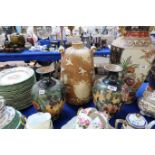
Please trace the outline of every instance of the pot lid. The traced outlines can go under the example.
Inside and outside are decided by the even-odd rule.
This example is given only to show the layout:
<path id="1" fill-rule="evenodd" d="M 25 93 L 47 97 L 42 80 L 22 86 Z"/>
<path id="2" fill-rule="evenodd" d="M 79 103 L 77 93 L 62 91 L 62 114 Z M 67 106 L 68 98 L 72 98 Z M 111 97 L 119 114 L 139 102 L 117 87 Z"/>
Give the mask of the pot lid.
<path id="1" fill-rule="evenodd" d="M 126 118 L 127 121 L 129 125 L 133 127 L 138 129 L 142 129 L 145 128 L 146 124 L 147 126 L 147 122 L 145 118 L 141 115 L 137 113 L 132 113 L 134 114 L 128 114 Z"/>
<path id="2" fill-rule="evenodd" d="M 115 72 L 121 72 L 123 69 L 121 66 L 113 64 L 106 64 L 105 66 L 104 64 L 104 69 L 108 71 Z"/>
<path id="3" fill-rule="evenodd" d="M 50 65 L 50 66 L 41 67 L 36 70 L 37 73 L 40 74 L 45 74 L 49 73 L 54 72 L 54 67 Z"/>

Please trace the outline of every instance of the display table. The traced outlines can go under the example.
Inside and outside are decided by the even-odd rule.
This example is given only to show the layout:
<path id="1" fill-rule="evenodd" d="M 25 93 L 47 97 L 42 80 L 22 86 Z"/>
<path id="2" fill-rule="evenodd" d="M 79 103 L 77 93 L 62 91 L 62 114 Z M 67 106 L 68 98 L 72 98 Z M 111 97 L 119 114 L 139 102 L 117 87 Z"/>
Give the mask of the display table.
<path id="1" fill-rule="evenodd" d="M 26 50 L 20 53 L 0 53 L 0 62 L 9 61 L 30 61 L 34 60 L 41 61 L 50 61 L 52 62 L 57 61 L 61 59 L 61 54 L 57 51 L 44 52 L 42 51 L 32 51 Z M 110 50 L 109 48 L 106 48 L 99 50 L 94 53 L 95 56 L 103 56 L 110 55 Z"/>
<path id="2" fill-rule="evenodd" d="M 65 124 L 72 118 L 76 115 L 78 110 L 81 107 L 79 106 L 75 106 L 67 104 L 66 103 L 61 113 L 59 118 L 57 119 L 59 120 L 54 121 L 53 124 L 55 129 L 59 129 L 60 128 Z M 114 126 L 115 120 L 118 119 L 125 119 L 126 115 L 129 113 L 138 113 L 139 111 L 138 105 L 137 104 L 135 100 L 135 103 L 130 104 L 126 104 L 122 105 L 121 110 L 113 116 L 110 120 L 110 124 L 113 126 Z M 32 114 L 37 112 L 34 108 L 33 106 L 30 107 L 22 111 L 21 112 L 27 117 Z M 149 83 L 144 83 L 139 89 L 137 92 L 137 98 L 140 98 L 142 95 L 145 89 L 148 84 Z M 90 107 L 94 107 L 94 106 L 93 102 L 90 102 L 90 103 L 84 106 L 83 107 L 83 108 Z M 145 117 L 147 120 L 149 122 L 153 120 L 153 118 L 147 117 Z M 155 129 L 155 126 L 154 127 Z"/>

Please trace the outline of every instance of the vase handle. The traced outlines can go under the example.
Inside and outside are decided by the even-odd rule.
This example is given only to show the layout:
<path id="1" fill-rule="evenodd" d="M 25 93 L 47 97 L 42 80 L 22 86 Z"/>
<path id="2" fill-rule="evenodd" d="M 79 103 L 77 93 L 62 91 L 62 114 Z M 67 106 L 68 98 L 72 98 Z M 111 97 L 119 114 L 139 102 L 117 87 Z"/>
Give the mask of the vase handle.
<path id="1" fill-rule="evenodd" d="M 121 124 L 125 123 L 124 122 L 124 120 L 122 119 L 117 119 L 115 123 L 115 128 L 118 129 L 118 125 Z"/>
<path id="2" fill-rule="evenodd" d="M 91 47 L 91 52 L 94 53 L 95 53 L 97 49 L 94 45 L 92 46 Z"/>
<path id="3" fill-rule="evenodd" d="M 151 121 L 147 126 L 146 124 L 146 129 L 151 129 L 155 124 L 155 120 L 153 121 Z"/>
<path id="4" fill-rule="evenodd" d="M 60 46 L 58 51 L 63 54 L 65 50 L 63 46 Z"/>

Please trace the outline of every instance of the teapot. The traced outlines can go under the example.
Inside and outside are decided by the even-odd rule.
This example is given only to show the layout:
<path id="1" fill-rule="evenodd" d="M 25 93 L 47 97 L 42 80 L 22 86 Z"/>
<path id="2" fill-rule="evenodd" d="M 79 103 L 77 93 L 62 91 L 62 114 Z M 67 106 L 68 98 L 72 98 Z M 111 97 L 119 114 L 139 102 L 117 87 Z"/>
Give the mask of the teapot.
<path id="1" fill-rule="evenodd" d="M 151 129 L 155 124 L 155 120 L 149 123 L 148 124 L 146 120 L 141 114 L 137 113 L 132 113 L 127 115 L 125 120 L 121 119 L 117 119 L 115 123 L 115 128 L 119 129 L 118 128 L 118 125 L 121 124 L 122 124 L 122 127 L 120 128 L 125 129 Z"/>

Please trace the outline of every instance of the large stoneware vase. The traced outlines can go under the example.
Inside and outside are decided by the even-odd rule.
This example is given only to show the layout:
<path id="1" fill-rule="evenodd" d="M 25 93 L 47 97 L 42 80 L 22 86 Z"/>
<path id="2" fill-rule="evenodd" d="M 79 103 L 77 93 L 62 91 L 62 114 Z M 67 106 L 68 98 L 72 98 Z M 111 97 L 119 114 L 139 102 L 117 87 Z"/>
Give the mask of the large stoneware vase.
<path id="1" fill-rule="evenodd" d="M 136 92 L 140 86 L 144 81 L 145 80 L 152 65 L 152 63 L 155 57 L 155 47 L 152 43 L 152 41 L 149 35 L 149 33 L 150 27 L 144 26 L 137 26 L 139 27 L 131 26 L 126 26 L 128 27 L 124 27 L 123 35 L 115 40 L 112 44 L 112 50 L 113 54 L 112 55 L 118 56 L 117 61 L 114 60 L 116 59 L 111 59 L 113 64 L 114 63 L 119 63 L 122 65 L 123 69 L 123 77 L 124 85 L 123 89 L 124 93 L 123 99 L 125 103 L 130 103 L 135 99 L 136 93 Z"/>
<path id="2" fill-rule="evenodd" d="M 59 49 L 62 54 L 61 65 L 61 79 L 63 82 L 65 87 L 66 97 L 66 102 L 75 105 L 81 105 L 85 104 L 89 102 L 91 98 L 93 81 L 94 75 L 93 56 L 93 47 L 92 50 L 91 50 L 84 46 L 82 42 L 75 42 L 77 43 L 72 43 L 72 46 L 68 48 L 64 51 L 62 47 L 62 49 Z"/>

